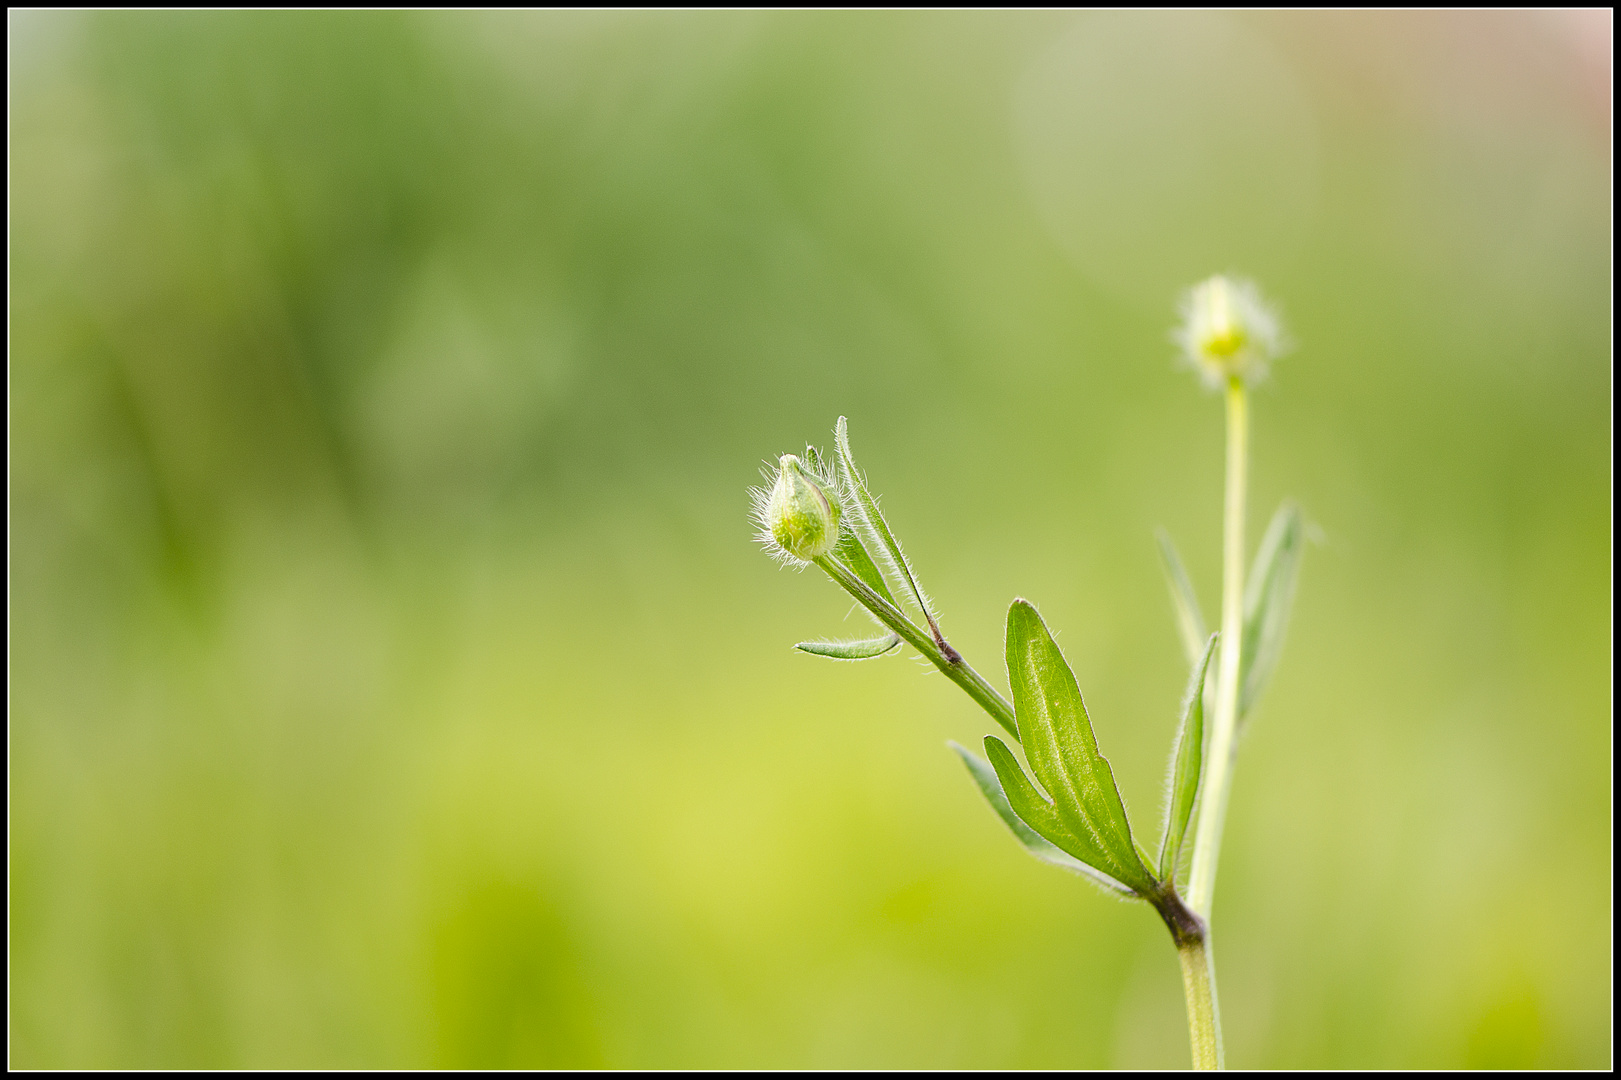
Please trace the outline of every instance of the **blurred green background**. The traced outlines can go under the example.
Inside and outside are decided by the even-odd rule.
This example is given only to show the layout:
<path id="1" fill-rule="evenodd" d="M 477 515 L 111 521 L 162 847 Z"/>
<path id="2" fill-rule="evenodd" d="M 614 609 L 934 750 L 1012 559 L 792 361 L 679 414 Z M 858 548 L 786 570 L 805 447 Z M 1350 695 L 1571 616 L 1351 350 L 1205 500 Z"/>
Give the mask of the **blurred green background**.
<path id="1" fill-rule="evenodd" d="M 838 665 L 793 653 L 790 643 L 863 625 L 829 581 L 781 571 L 751 542 L 746 493 L 762 460 L 829 437 L 838 414 L 959 646 L 998 685 L 1005 605 L 1028 595 L 1060 634 L 1139 827 L 1153 828 L 1184 669 L 1151 535 L 1171 531 L 1211 612 L 1218 582 L 1222 409 L 1175 361 L 1168 337 L 1179 289 L 1217 270 L 1251 275 L 1279 303 L 1296 346 L 1254 400 L 1251 543 L 1281 497 L 1298 497 L 1315 524 L 1288 646 L 1240 761 L 1217 898 L 1217 954 L 1229 1063 L 1265 1067 L 1608 1066 L 1611 1042 L 1610 22 L 1608 14 L 11 14 L 9 1023 L 13 1066 L 1178 1067 L 1189 1061 L 1177 963 L 1159 920 L 1024 855 L 944 746 L 994 729 L 960 692 L 911 658 Z"/>

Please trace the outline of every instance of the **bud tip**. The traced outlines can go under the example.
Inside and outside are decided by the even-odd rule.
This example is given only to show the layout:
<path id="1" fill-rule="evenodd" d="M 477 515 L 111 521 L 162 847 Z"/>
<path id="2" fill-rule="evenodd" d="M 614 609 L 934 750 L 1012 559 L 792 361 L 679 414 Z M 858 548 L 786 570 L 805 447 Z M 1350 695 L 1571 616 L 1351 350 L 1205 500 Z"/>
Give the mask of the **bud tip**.
<path id="1" fill-rule="evenodd" d="M 754 489 L 755 515 L 759 530 L 757 537 L 775 557 L 791 564 L 802 565 L 832 552 L 837 542 L 840 515 L 838 497 L 829 495 L 830 479 L 820 475 L 815 464 L 808 464 L 792 453 L 780 456 L 774 475 L 768 474 L 769 490 Z"/>

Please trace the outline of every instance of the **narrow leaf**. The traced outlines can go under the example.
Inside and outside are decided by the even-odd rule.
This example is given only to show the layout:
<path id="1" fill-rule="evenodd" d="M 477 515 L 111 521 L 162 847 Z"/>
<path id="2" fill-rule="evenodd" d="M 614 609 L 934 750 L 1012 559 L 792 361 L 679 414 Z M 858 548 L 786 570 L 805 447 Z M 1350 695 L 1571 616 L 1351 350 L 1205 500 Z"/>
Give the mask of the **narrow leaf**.
<path id="1" fill-rule="evenodd" d="M 1047 863 L 1078 873 L 1111 892 L 1133 895 L 1131 889 L 1066 852 L 1043 837 L 1014 812 L 995 768 L 959 744 L 949 741 L 948 746 L 963 760 L 976 784 L 997 815 L 1031 855 Z M 1005 753 L 1006 746 L 995 740 Z M 1015 760 L 1012 767 L 1019 768 Z"/>
<path id="2" fill-rule="evenodd" d="M 1157 530 L 1156 534 L 1162 561 L 1162 567 L 1174 606 L 1180 635 L 1189 664 L 1198 664 L 1208 634 L 1205 622 L 1189 577 L 1170 537 L 1164 530 Z"/>
<path id="3" fill-rule="evenodd" d="M 1172 774 L 1166 820 L 1159 861 L 1159 876 L 1162 881 L 1173 882 L 1176 869 L 1202 776 L 1204 731 L 1203 714 L 1204 681 L 1219 634 L 1211 634 L 1201 657 L 1192 671 L 1183 700 L 1182 717 L 1172 751 Z"/>
<path id="4" fill-rule="evenodd" d="M 926 619 L 937 642 L 942 640 L 932 607 L 917 581 L 916 576 L 890 529 L 855 462 L 849 446 L 846 418 L 840 416 L 835 431 L 836 449 L 846 484 L 854 500 L 854 516 L 878 546 L 895 580 L 903 585 Z"/>
<path id="5" fill-rule="evenodd" d="M 809 641 L 796 644 L 795 648 L 808 653 L 843 660 L 857 660 L 876 657 L 889 652 L 902 642 L 898 635 L 891 633 L 887 635 L 870 639 L 846 641 Z"/>
<path id="6" fill-rule="evenodd" d="M 1137 854 L 1124 805 L 1107 760 L 1100 754 L 1074 674 L 1032 604 L 1017 598 L 1009 608 L 1006 643 L 1006 658 L 1021 741 L 1035 776 L 1052 796 L 1054 809 L 1071 832 L 1092 842 L 1109 857 L 1100 869 L 1142 893 L 1154 886 L 1153 876 Z"/>
<path id="7" fill-rule="evenodd" d="M 887 601 L 899 607 L 881 573 L 869 555 L 858 534 L 853 528 L 841 528 L 840 535 L 833 554 L 846 564 L 864 582 Z"/>
<path id="8" fill-rule="evenodd" d="M 1273 516 L 1257 554 L 1245 592 L 1243 608 L 1243 637 L 1240 662 L 1240 691 L 1238 714 L 1241 722 L 1258 701 L 1275 667 L 1280 654 L 1292 605 L 1305 539 L 1304 519 L 1297 505 L 1286 501 Z"/>

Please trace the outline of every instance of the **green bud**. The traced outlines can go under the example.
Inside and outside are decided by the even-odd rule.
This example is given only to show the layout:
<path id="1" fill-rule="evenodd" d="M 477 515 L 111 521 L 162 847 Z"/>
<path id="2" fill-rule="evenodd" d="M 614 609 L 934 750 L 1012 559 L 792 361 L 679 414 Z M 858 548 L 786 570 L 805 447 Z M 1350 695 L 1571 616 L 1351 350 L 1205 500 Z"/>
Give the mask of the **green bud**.
<path id="1" fill-rule="evenodd" d="M 794 563 L 805 563 L 832 552 L 838 540 L 839 504 L 836 498 L 830 498 L 824 486 L 826 482 L 813 474 L 798 457 L 790 454 L 781 456 L 775 479 L 768 495 L 757 499 L 757 515 L 761 528 L 759 538 L 779 557 Z"/>

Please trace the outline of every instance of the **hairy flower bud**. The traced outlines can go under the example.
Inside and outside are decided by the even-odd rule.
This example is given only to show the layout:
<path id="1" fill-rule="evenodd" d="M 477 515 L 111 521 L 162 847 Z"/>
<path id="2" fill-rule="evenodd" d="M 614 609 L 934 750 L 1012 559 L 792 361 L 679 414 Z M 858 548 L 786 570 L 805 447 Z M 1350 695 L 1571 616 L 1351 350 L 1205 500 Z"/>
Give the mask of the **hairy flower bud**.
<path id="1" fill-rule="evenodd" d="M 1253 283 L 1218 275 L 1198 284 L 1185 295 L 1181 308 L 1183 321 L 1172 336 L 1207 384 L 1217 388 L 1231 378 L 1252 382 L 1265 376 L 1269 362 L 1282 352 L 1283 341 L 1278 317 L 1262 298 Z"/>
<path id="2" fill-rule="evenodd" d="M 814 475 L 797 456 L 789 454 L 781 457 L 773 486 L 761 505 L 757 498 L 758 517 L 761 527 L 760 539 L 787 561 L 799 563 L 808 562 L 833 551 L 838 539 L 839 504 L 836 497 L 830 498 L 824 486 L 826 481 Z"/>

